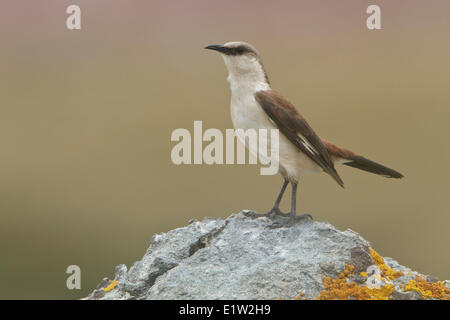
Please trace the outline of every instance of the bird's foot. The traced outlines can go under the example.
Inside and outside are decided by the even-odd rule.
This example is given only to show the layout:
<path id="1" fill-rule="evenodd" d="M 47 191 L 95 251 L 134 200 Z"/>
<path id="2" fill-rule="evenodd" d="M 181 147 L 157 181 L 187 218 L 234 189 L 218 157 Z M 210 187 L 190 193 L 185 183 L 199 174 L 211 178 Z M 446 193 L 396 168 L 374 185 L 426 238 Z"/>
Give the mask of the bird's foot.
<path id="1" fill-rule="evenodd" d="M 270 218 L 275 218 L 276 216 L 289 217 L 289 215 L 291 214 L 282 212 L 279 208 L 272 208 L 271 210 L 266 213 L 259 213 L 252 211 L 248 211 L 242 212 L 246 215 L 253 218 L 265 217 Z"/>
<path id="2" fill-rule="evenodd" d="M 287 219 L 279 219 L 271 224 L 269 228 L 273 229 L 286 227 L 284 228 L 290 227 L 296 223 L 305 219 L 309 219 L 313 220 L 312 215 L 310 214 L 304 214 L 298 215 L 290 213 L 286 215 L 283 215 L 283 217 L 287 217 Z"/>

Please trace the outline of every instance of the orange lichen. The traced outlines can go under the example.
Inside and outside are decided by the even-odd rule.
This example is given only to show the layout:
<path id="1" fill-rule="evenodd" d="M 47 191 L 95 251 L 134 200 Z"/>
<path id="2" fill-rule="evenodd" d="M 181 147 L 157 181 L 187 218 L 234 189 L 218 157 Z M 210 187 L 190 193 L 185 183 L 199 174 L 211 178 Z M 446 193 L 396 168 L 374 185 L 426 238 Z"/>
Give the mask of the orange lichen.
<path id="1" fill-rule="evenodd" d="M 414 291 L 420 293 L 424 299 L 431 299 L 450 300 L 450 289 L 445 286 L 441 281 L 439 281 L 432 283 L 428 282 L 422 278 L 417 275 L 415 280 L 411 279 L 407 285 L 405 286 L 404 291 Z"/>
<path id="2" fill-rule="evenodd" d="M 405 275 L 401 272 L 393 269 L 386 265 L 382 257 L 376 252 L 373 249 L 369 248 L 374 264 L 381 270 L 381 274 L 374 274 L 370 277 L 376 277 L 379 283 L 375 287 L 371 284 L 368 286 L 365 285 L 361 286 L 356 283 L 351 281 L 350 278 L 353 274 L 354 270 L 354 266 L 345 264 L 345 269 L 335 278 L 327 277 L 323 277 L 323 284 L 324 288 L 316 298 L 319 300 L 346 300 L 350 299 L 363 300 L 388 300 L 394 292 L 395 288 L 392 281 Z M 442 281 L 432 282 L 428 282 L 417 275 L 415 280 L 410 280 L 408 284 L 403 287 L 404 291 L 414 291 L 420 293 L 424 299 L 433 299 L 450 300 L 450 289 L 445 286 Z M 367 271 L 358 274 L 366 278 L 370 276 Z M 402 288 L 401 284 L 398 288 Z"/>
<path id="3" fill-rule="evenodd" d="M 339 274 L 337 278 L 324 277 L 323 282 L 324 288 L 316 299 L 323 300 L 346 300 L 350 299 L 363 300 L 387 300 L 394 290 L 394 286 L 389 284 L 378 288 L 369 288 L 366 286 L 359 286 L 358 284 L 348 281 L 349 276 L 351 275 L 355 267 L 351 265 L 346 265 L 344 271 Z"/>
<path id="4" fill-rule="evenodd" d="M 321 300 L 345 300 L 349 299 L 366 300 L 370 298 L 370 297 L 366 291 L 355 283 L 347 283 L 347 279 L 343 278 L 339 278 L 333 279 L 329 277 L 325 277 L 323 280 L 324 288 L 316 299 Z"/>
<path id="5" fill-rule="evenodd" d="M 404 275 L 403 272 L 397 271 L 387 266 L 381 256 L 371 248 L 369 248 L 370 253 L 373 260 L 375 264 L 379 267 L 382 272 L 382 276 L 387 278 L 390 280 L 394 280 Z"/>
<path id="6" fill-rule="evenodd" d="M 118 281 L 109 280 L 110 284 L 102 290 L 106 291 L 104 292 L 108 292 L 112 290 L 113 290 L 118 283 Z"/>

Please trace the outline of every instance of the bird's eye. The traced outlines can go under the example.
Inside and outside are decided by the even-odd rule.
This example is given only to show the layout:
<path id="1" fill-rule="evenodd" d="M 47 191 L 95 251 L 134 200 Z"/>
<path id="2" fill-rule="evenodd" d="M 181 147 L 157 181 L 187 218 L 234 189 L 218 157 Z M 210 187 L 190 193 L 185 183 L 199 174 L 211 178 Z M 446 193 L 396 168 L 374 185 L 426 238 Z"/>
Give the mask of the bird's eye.
<path id="1" fill-rule="evenodd" d="M 243 47 L 237 47 L 235 50 L 236 54 L 243 54 L 245 50 Z"/>
<path id="2" fill-rule="evenodd" d="M 232 54 L 235 55 L 241 55 L 246 53 L 249 52 L 248 48 L 247 48 L 244 46 L 239 46 L 232 49 Z"/>

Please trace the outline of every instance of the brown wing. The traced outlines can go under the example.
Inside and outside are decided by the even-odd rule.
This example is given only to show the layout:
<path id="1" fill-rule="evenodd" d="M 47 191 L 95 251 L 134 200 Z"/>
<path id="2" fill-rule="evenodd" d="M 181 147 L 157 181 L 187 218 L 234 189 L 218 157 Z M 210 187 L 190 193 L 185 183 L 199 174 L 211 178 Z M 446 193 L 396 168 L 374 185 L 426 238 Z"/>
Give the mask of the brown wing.
<path id="1" fill-rule="evenodd" d="M 255 98 L 265 112 L 278 127 L 281 132 L 300 150 L 304 153 L 334 179 L 337 183 L 343 187 L 343 181 L 339 176 L 335 169 L 327 148 L 321 140 L 305 120 L 296 109 L 294 105 L 284 98 L 277 92 L 273 90 L 260 91 L 255 94 Z"/>

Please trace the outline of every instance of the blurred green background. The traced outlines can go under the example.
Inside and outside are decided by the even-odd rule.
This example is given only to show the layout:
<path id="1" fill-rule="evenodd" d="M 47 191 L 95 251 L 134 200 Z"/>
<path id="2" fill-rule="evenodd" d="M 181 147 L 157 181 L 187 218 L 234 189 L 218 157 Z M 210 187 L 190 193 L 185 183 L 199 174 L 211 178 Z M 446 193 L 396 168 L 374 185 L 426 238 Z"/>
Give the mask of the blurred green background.
<path id="1" fill-rule="evenodd" d="M 143 256 L 153 234 L 184 226 L 189 219 L 207 216 L 225 217 L 242 209 L 267 210 L 272 204 L 281 184 L 280 176 L 260 176 L 258 166 L 176 166 L 170 161 L 171 133 L 176 128 L 193 129 L 193 120 L 203 120 L 204 128 L 232 128 L 229 111 L 230 95 L 223 62 L 218 55 L 202 49 L 206 45 L 235 40 L 249 41 L 259 49 L 273 86 L 294 102 L 321 137 L 399 170 L 407 177 L 402 180 L 390 180 L 346 167 L 338 168 L 347 186 L 343 190 L 326 175 L 305 176 L 300 188 L 298 211 L 311 213 L 316 220 L 328 221 L 342 229 L 351 228 L 369 240 L 378 252 L 418 271 L 446 279 L 450 278 L 449 232 L 450 148 L 449 141 L 450 89 L 450 1 L 394 1 L 207 1 L 43 0 L 37 1 L 5 0 L 0 3 L 0 147 L 0 299 L 69 299 L 85 297 L 105 276 L 112 277 L 116 264 L 130 264 Z M 380 4 L 383 30 L 369 31 L 366 27 L 366 9 L 369 4 Z M 66 7 L 77 3 L 82 9 L 82 30 L 66 30 Z M 72 264 L 80 265 L 82 274 L 82 290 L 66 289 L 66 267 Z"/>

